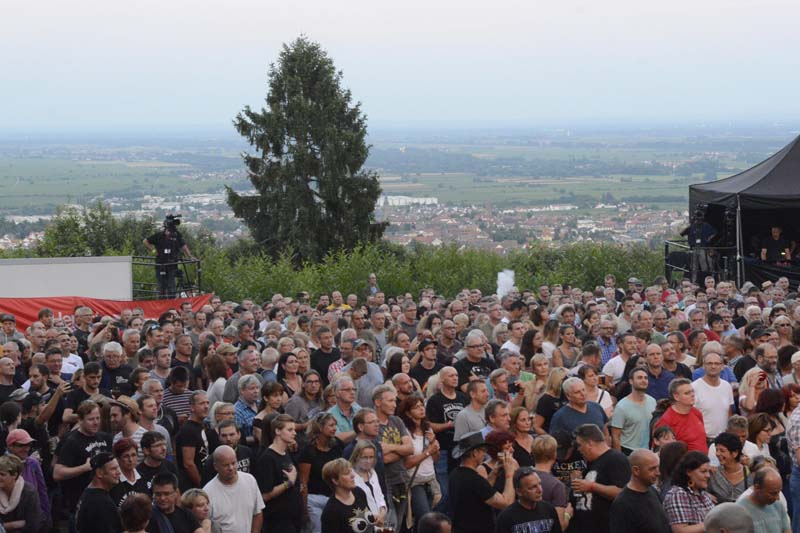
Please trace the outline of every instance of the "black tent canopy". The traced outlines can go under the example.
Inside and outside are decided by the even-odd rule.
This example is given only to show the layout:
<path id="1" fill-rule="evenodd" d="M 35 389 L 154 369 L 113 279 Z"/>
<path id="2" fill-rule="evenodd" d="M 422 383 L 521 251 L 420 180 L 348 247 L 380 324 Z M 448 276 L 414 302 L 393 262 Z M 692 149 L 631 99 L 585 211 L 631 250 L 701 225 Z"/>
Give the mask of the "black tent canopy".
<path id="1" fill-rule="evenodd" d="M 800 236 L 796 232 L 800 211 L 800 135 L 770 157 L 745 171 L 714 182 L 691 185 L 689 192 L 690 213 L 694 213 L 699 205 L 707 205 L 707 220 L 718 229 L 722 229 L 725 219 L 732 221 L 735 213 L 735 238 L 731 234 L 730 245 L 736 246 L 737 280 L 741 285 L 745 276 L 744 258 L 757 255 L 760 240 L 768 235 L 769 227 L 777 222 L 783 226 L 786 236 L 798 241 Z M 746 278 L 760 278 L 759 274 L 752 277 L 749 267 Z"/>
<path id="2" fill-rule="evenodd" d="M 691 185 L 689 195 L 691 212 L 699 204 L 711 204 L 734 208 L 749 209 L 775 209 L 800 207 L 800 135 L 781 150 L 762 162 L 738 174 L 714 182 Z"/>

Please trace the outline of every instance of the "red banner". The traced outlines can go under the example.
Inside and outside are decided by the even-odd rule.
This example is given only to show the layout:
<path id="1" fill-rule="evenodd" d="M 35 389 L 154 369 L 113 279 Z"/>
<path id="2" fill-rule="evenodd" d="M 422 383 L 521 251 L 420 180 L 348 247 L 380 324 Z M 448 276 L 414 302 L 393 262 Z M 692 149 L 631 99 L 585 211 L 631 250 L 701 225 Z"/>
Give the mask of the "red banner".
<path id="1" fill-rule="evenodd" d="M 18 330 L 23 331 L 37 320 L 39 310 L 45 307 L 52 309 L 55 317 L 72 316 L 76 307 L 85 306 L 91 308 L 96 315 L 114 315 L 118 316 L 123 309 L 143 308 L 145 318 L 157 318 L 164 312 L 172 308 L 179 309 L 182 302 L 191 302 L 193 311 L 198 311 L 211 300 L 212 294 L 208 294 L 195 297 L 174 299 L 128 301 L 124 300 L 111 300 L 81 297 L 6 298 L 0 298 L 0 313 L 10 313 L 15 316 Z"/>

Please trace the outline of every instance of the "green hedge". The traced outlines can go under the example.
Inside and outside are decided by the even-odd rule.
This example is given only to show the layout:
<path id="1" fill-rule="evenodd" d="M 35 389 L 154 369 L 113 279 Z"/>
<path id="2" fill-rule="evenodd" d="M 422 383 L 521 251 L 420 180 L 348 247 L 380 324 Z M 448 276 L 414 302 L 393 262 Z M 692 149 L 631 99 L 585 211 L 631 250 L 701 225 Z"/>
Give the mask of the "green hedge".
<path id="1" fill-rule="evenodd" d="M 382 290 L 391 295 L 409 292 L 415 294 L 424 287 L 432 287 L 440 294 L 451 296 L 463 288 L 479 288 L 485 293 L 493 293 L 496 289 L 497 273 L 504 269 L 515 270 L 518 288 L 533 288 L 544 283 L 568 283 L 588 290 L 602 284 L 605 273 L 615 274 L 623 287 L 628 276 L 634 275 L 650 282 L 663 271 L 663 254 L 641 246 L 623 246 L 612 244 L 585 243 L 552 248 L 542 245 L 501 256 L 488 251 L 447 246 L 439 248 L 417 247 L 408 251 L 382 244 L 361 247 L 350 253 L 338 253 L 327 256 L 320 264 L 308 264 L 296 269 L 288 255 L 274 262 L 262 254 L 239 255 L 233 259 L 227 251 L 210 248 L 200 255 L 203 260 L 203 288 L 235 301 L 248 296 L 260 301 L 277 292 L 288 296 L 305 289 L 315 296 L 335 289 L 347 293 L 362 293 L 369 272 L 376 272 Z"/>

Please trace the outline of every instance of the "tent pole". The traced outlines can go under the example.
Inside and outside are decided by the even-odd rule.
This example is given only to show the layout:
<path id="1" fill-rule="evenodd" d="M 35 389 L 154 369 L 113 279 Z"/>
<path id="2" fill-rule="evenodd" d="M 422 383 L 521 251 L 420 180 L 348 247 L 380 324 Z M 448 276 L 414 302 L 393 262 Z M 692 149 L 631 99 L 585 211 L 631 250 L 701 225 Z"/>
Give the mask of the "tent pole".
<path id="1" fill-rule="evenodd" d="M 736 265 L 736 279 L 738 288 L 742 287 L 744 274 L 743 271 L 743 259 L 742 255 L 743 249 L 742 221 L 741 214 L 741 206 L 740 197 L 737 193 L 737 223 Z"/>

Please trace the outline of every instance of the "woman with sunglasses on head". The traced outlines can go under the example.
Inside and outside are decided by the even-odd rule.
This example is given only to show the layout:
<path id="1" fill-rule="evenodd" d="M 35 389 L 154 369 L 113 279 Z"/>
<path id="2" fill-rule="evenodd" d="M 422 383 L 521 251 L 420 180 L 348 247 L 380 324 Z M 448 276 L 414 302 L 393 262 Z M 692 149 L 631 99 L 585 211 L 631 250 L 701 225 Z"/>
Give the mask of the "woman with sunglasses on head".
<path id="1" fill-rule="evenodd" d="M 356 486 L 362 489 L 367 497 L 367 503 L 371 512 L 376 518 L 376 524 L 383 525 L 387 512 L 387 506 L 381 482 L 375 469 L 378 453 L 375 445 L 372 441 L 358 440 L 349 459 L 355 473 Z"/>
<path id="2" fill-rule="evenodd" d="M 741 414 L 746 416 L 753 412 L 759 397 L 768 386 L 767 379 L 767 374 L 757 366 L 747 371 L 742 377 L 739 388 L 739 407 Z"/>
<path id="3" fill-rule="evenodd" d="M 322 470 L 325 464 L 335 459 L 342 457 L 343 443 L 335 437 L 337 427 L 335 418 L 329 413 L 321 412 L 308 421 L 306 432 L 307 445 L 301 450 L 298 460 L 298 469 L 301 494 L 304 500 L 303 508 L 307 513 L 313 531 L 319 531 L 321 527 L 320 519 L 324 508 L 332 493 L 331 488 L 323 481 Z"/>

